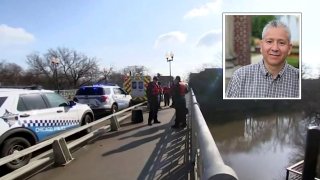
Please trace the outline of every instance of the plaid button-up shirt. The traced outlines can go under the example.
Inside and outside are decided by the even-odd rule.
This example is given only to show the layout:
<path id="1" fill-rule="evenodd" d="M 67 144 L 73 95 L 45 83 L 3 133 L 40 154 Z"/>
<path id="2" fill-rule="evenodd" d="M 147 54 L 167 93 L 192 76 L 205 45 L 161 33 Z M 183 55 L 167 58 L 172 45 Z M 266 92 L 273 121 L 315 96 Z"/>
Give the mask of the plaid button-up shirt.
<path id="1" fill-rule="evenodd" d="M 235 71 L 229 83 L 226 94 L 226 97 L 231 98 L 299 98 L 299 70 L 290 65 L 286 63 L 275 79 L 273 79 L 271 74 L 266 69 L 262 59 L 259 63 L 245 66 Z"/>

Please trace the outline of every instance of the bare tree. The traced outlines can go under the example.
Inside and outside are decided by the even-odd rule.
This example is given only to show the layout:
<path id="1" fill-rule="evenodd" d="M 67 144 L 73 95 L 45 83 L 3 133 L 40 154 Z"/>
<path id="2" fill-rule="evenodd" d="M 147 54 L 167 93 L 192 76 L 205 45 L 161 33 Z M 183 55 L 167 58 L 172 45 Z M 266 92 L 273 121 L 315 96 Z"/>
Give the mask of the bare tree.
<path id="1" fill-rule="evenodd" d="M 77 87 L 80 80 L 81 78 L 81 83 L 80 85 L 88 83 L 94 81 L 96 81 L 96 78 L 99 77 L 100 72 L 99 71 L 97 62 L 96 58 L 90 58 L 87 56 L 83 54 L 77 52 L 73 50 L 70 50 L 66 48 L 59 48 L 56 50 L 50 49 L 48 53 L 49 56 L 58 57 L 56 58 L 60 59 L 62 73 L 66 79 L 67 83 L 71 84 L 73 87 Z"/>
<path id="2" fill-rule="evenodd" d="M 0 63 L 0 84 L 3 85 L 21 85 L 21 80 L 24 72 L 21 66 L 18 65 L 14 63 L 8 63 L 4 60 L 3 59 Z"/>
<path id="3" fill-rule="evenodd" d="M 52 79 L 54 78 L 53 75 L 54 69 L 50 62 L 51 61 L 45 58 L 46 57 L 42 57 L 36 52 L 35 52 L 28 55 L 27 54 L 27 59 L 26 61 L 29 66 L 29 71 L 34 73 L 36 75 L 44 75 L 46 78 L 54 80 Z"/>
<path id="4" fill-rule="evenodd" d="M 21 81 L 25 83 L 24 85 L 41 85 L 43 87 L 50 87 L 52 84 L 53 83 L 49 80 L 48 80 L 46 76 L 40 73 L 37 73 L 33 71 L 30 68 L 28 71 L 27 69 L 23 76 Z"/>
<path id="5" fill-rule="evenodd" d="M 302 63 L 301 68 L 301 73 L 302 79 L 318 78 L 319 80 L 320 76 L 318 72 L 314 72 L 313 69 L 312 65 L 304 63 Z"/>
<path id="6" fill-rule="evenodd" d="M 114 83 L 121 87 L 123 87 L 124 79 L 125 79 L 124 77 L 125 75 L 119 72 L 112 72 L 112 74 L 110 74 L 109 81 L 110 82 Z"/>
<path id="7" fill-rule="evenodd" d="M 115 72 L 113 72 L 113 68 L 111 65 L 110 68 L 104 68 L 100 69 L 100 76 L 97 81 L 97 83 L 107 83 L 112 79 L 110 79 L 112 74 Z"/>
<path id="8" fill-rule="evenodd" d="M 148 69 L 144 66 L 138 66 L 134 65 L 136 66 L 129 66 L 125 67 L 122 71 L 123 74 L 128 75 L 143 74 L 148 74 Z"/>
<path id="9" fill-rule="evenodd" d="M 101 72 L 99 71 L 97 62 L 96 58 L 91 58 L 74 50 L 71 50 L 67 48 L 59 48 L 55 49 L 49 49 L 47 53 L 45 53 L 42 57 L 36 53 L 31 54 L 27 56 L 27 62 L 32 70 L 38 73 L 45 75 L 49 79 L 54 80 L 54 73 L 56 69 L 57 75 L 59 83 L 60 83 L 60 87 L 68 89 L 71 88 L 75 88 L 80 85 L 95 81 Z M 52 59 L 58 59 L 58 65 L 53 63 Z"/>

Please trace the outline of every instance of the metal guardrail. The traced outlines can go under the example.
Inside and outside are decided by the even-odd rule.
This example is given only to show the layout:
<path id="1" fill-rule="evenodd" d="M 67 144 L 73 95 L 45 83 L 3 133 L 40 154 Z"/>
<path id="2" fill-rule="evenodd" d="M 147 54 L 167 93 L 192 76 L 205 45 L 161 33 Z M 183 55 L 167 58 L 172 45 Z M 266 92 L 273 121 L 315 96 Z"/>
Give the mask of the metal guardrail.
<path id="1" fill-rule="evenodd" d="M 302 179 L 305 180 L 314 179 L 316 176 L 316 170 L 318 162 L 318 157 L 320 153 L 320 146 L 319 148 L 320 142 L 320 127 L 318 126 L 313 126 L 308 129 L 306 142 L 306 146 L 304 162 L 303 170 L 302 175 Z"/>
<path id="2" fill-rule="evenodd" d="M 286 179 L 286 180 L 291 179 L 314 180 L 312 179 L 318 180 L 320 179 L 316 177 L 317 172 L 316 172 L 318 164 L 318 157 L 320 153 L 320 146 L 319 148 L 320 142 L 320 127 L 318 126 L 312 126 L 314 127 L 309 127 L 307 134 L 306 143 L 306 147 L 304 160 L 301 161 L 287 168 Z"/>
<path id="3" fill-rule="evenodd" d="M 304 180 L 303 177 L 302 173 L 304 169 L 304 160 L 303 160 L 301 161 L 300 161 L 293 165 L 287 168 L 286 176 L 286 180 Z M 320 180 L 319 178 L 314 177 L 314 180 Z M 313 180 L 312 177 L 310 178 Z"/>
<path id="4" fill-rule="evenodd" d="M 195 166 L 195 176 L 203 180 L 238 180 L 237 176 L 233 169 L 226 165 L 225 165 L 213 138 L 211 134 L 203 116 L 201 112 L 195 96 L 192 89 L 190 94 L 191 104 L 191 111 L 192 119 L 191 123 L 192 135 L 192 140 L 191 159 Z"/>
<path id="5" fill-rule="evenodd" d="M 301 180 L 302 178 L 303 162 L 304 162 L 303 160 L 287 168 L 286 176 L 286 180 L 293 180 L 298 179 L 296 180 Z"/>
<path id="6" fill-rule="evenodd" d="M 0 160 L 0 166 L 26 155 L 34 152 L 48 146 L 48 145 L 52 145 L 53 147 L 52 149 L 32 158 L 30 162 L 26 165 L 10 173 L 0 177 L 0 180 L 5 179 L 14 179 L 18 178 L 27 173 L 39 167 L 44 164 L 54 161 L 57 165 L 65 165 L 73 159 L 70 150 L 75 147 L 93 137 L 103 132 L 114 130 L 118 130 L 120 122 L 131 116 L 130 113 L 117 119 L 117 116 L 123 113 L 131 110 L 137 107 L 141 106 L 146 103 L 144 102 L 102 118 L 83 126 L 72 129 L 52 138 L 35 145 L 23 150 L 2 158 Z M 110 125 L 103 126 L 82 137 L 67 144 L 65 138 L 91 127 L 108 121 L 108 120 L 112 121 Z"/>

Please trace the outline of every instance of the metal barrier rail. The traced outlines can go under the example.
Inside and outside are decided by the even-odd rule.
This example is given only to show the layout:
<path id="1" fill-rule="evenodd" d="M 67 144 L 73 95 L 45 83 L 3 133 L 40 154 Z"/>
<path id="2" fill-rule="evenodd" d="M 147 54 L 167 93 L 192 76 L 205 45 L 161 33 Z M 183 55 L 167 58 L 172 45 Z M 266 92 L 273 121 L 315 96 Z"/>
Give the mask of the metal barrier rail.
<path id="1" fill-rule="evenodd" d="M 305 156 L 303 160 L 287 168 L 286 176 L 286 180 L 292 179 L 313 180 L 318 180 L 320 179 L 316 177 L 317 173 L 318 161 L 318 157 L 320 153 L 320 146 L 319 148 L 320 142 L 320 127 L 318 126 L 313 126 L 308 128 L 306 142 Z"/>
<path id="2" fill-rule="evenodd" d="M 146 103 L 146 101 L 123 110 L 102 118 L 83 126 L 72 129 L 52 138 L 35 145 L 23 150 L 2 158 L 0 160 L 0 166 L 26 155 L 43 148 L 49 146 L 47 145 L 52 145 L 54 148 L 37 156 L 32 158 L 30 162 L 26 165 L 10 173 L 0 177 L 0 180 L 5 179 L 15 179 L 35 169 L 40 166 L 53 160 L 57 164 L 61 165 L 65 165 L 73 159 L 69 150 L 93 137 L 100 133 L 112 130 L 118 130 L 120 122 L 131 116 L 130 113 L 117 119 L 117 116 L 125 112 L 129 111 Z M 81 131 L 107 121 L 107 120 L 111 120 L 111 124 L 99 128 L 78 139 L 73 141 L 68 144 L 65 142 L 65 138 L 66 138 Z"/>
<path id="3" fill-rule="evenodd" d="M 190 97 L 191 101 L 191 111 L 192 119 L 191 123 L 192 135 L 192 140 L 191 159 L 195 166 L 195 178 L 199 177 L 202 180 L 219 180 L 223 179 L 224 180 L 238 180 L 237 176 L 233 169 L 226 165 L 225 165 L 213 138 L 211 134 L 203 116 L 201 112 L 195 96 L 193 90 L 191 89 Z"/>

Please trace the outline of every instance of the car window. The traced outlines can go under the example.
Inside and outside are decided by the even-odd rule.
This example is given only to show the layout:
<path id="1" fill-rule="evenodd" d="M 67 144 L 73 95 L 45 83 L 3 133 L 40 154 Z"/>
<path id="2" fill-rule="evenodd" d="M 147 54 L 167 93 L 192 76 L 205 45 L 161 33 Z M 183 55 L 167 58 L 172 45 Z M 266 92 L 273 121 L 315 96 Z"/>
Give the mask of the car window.
<path id="1" fill-rule="evenodd" d="M 68 101 L 66 99 L 59 95 L 55 93 L 46 93 L 45 95 L 47 98 L 50 105 L 50 107 L 55 107 L 64 106 L 68 104 Z"/>
<path id="2" fill-rule="evenodd" d="M 20 111 L 27 111 L 28 110 L 22 99 L 23 98 L 19 98 L 19 100 L 17 106 L 17 110 Z"/>
<path id="3" fill-rule="evenodd" d="M 132 89 L 136 89 L 137 88 L 137 84 L 134 80 L 132 83 Z"/>
<path id="4" fill-rule="evenodd" d="M 119 90 L 120 94 L 124 94 L 125 96 L 126 93 L 123 89 L 119 88 Z"/>
<path id="5" fill-rule="evenodd" d="M 118 88 L 114 88 L 113 90 L 115 95 L 117 95 L 121 94 Z"/>
<path id="6" fill-rule="evenodd" d="M 43 109 L 47 108 L 47 106 L 44 100 L 40 94 L 26 94 L 24 95 L 20 95 L 18 105 L 19 111 L 31 110 L 38 109 Z M 20 102 L 21 101 L 23 102 Z"/>
<path id="7" fill-rule="evenodd" d="M 104 94 L 106 95 L 110 95 L 111 93 L 111 92 L 110 88 L 104 88 Z"/>
<path id="8" fill-rule="evenodd" d="M 142 83 L 140 80 L 139 85 L 139 89 L 143 89 L 144 87 L 143 81 Z"/>
<path id="9" fill-rule="evenodd" d="M 3 103 L 4 103 L 7 98 L 8 97 L 0 97 L 0 107 L 1 107 Z"/>
<path id="10" fill-rule="evenodd" d="M 104 95 L 104 91 L 102 87 L 80 87 L 82 88 L 78 89 L 76 95 Z"/>

